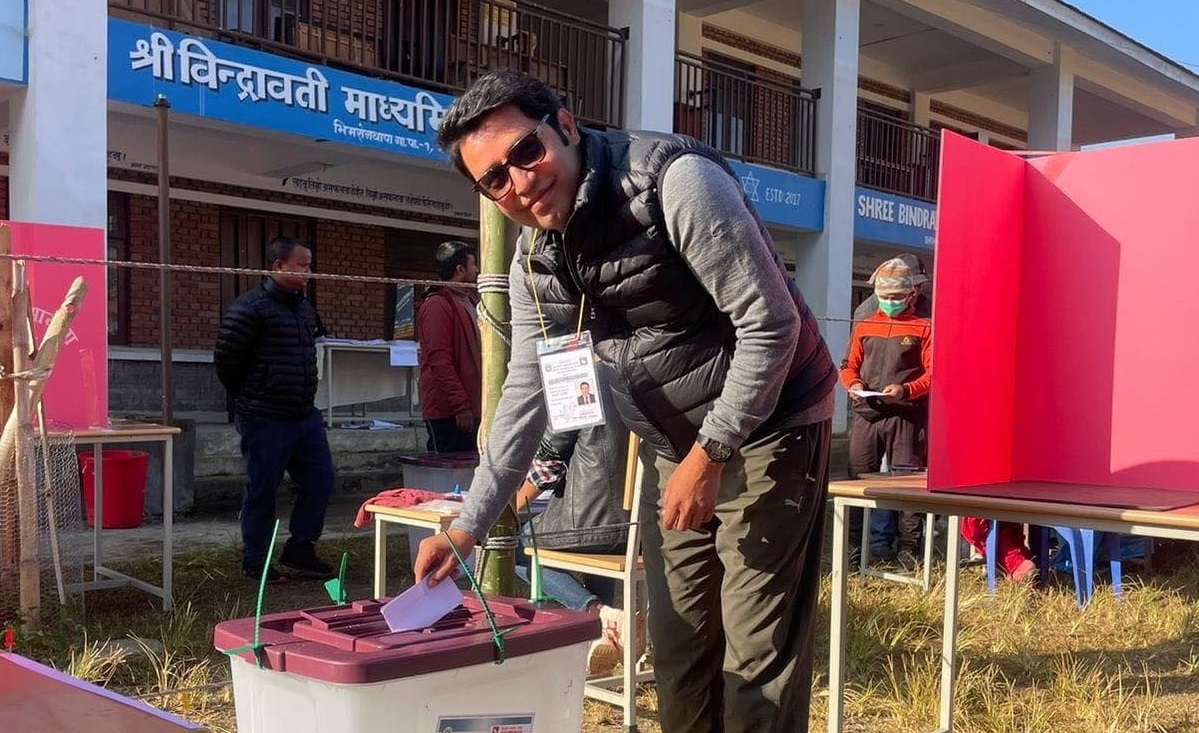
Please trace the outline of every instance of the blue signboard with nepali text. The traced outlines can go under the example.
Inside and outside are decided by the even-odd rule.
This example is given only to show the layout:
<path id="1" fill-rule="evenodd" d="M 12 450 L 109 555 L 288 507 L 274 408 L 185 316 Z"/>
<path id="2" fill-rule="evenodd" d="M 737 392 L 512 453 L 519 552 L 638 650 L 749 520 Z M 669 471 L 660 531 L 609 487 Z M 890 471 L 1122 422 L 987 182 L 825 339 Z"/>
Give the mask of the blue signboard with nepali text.
<path id="1" fill-rule="evenodd" d="M 145 106 L 152 105 L 159 94 L 164 95 L 175 112 L 382 150 L 438 161 L 448 160 L 435 143 L 435 131 L 454 98 L 443 94 L 355 74 L 213 40 L 197 38 L 115 18 L 109 18 L 108 90 L 110 99 Z"/>
<path id="2" fill-rule="evenodd" d="M 730 165 L 740 178 L 747 198 L 752 202 L 764 223 L 811 231 L 821 231 L 824 224 L 825 182 L 795 173 L 733 160 L 728 160 Z"/>
<path id="3" fill-rule="evenodd" d="M 934 204 L 898 196 L 858 186 L 855 191 L 854 210 L 855 221 L 854 228 L 855 238 L 883 243 L 923 249 L 933 249 L 935 241 L 936 209 Z"/>

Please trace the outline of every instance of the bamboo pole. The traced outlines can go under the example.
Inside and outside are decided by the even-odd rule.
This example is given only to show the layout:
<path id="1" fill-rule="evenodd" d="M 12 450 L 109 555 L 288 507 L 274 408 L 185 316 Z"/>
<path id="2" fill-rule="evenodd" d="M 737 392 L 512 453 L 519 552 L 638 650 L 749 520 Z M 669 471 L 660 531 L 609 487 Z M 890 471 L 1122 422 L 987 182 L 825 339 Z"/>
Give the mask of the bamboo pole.
<path id="1" fill-rule="evenodd" d="M 29 436 L 31 425 L 31 385 L 28 379 L 19 377 L 14 379 L 15 389 L 15 404 L 9 423 L 6 427 L 4 437 L 9 438 L 8 426 L 16 426 L 11 432 L 15 448 L 15 472 L 18 500 L 20 546 L 19 557 L 19 599 L 21 616 L 29 625 L 38 626 L 40 619 L 40 571 L 38 553 L 38 517 L 35 479 L 36 469 Z M 16 261 L 13 265 L 13 294 L 12 307 L 13 323 L 17 324 L 13 337 L 13 362 L 15 373 L 19 375 L 29 369 L 32 340 L 26 325 L 31 308 L 24 264 Z"/>
<path id="2" fill-rule="evenodd" d="M 489 595 L 515 596 L 516 592 L 515 564 L 516 560 L 515 540 L 520 529 L 514 509 L 510 507 L 501 514 L 489 532 L 479 559 L 481 572 L 480 584 L 483 592 Z M 480 319 L 483 389 L 480 440 L 485 443 L 506 375 L 510 350 L 504 340 L 484 319 Z M 480 246 L 479 257 L 481 277 L 506 275 L 513 255 L 509 221 L 492 201 L 480 195 Z M 495 292 L 488 288 L 481 288 L 481 301 L 485 311 L 501 324 L 510 320 L 509 298 L 506 291 Z M 499 549 L 487 549 L 489 544 L 496 545 Z"/>

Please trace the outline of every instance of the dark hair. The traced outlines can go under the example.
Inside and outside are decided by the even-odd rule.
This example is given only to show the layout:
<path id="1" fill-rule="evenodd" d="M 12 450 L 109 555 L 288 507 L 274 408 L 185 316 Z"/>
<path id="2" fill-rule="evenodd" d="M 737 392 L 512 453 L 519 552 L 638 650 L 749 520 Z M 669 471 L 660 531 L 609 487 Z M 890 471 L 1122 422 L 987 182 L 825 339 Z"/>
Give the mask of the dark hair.
<path id="1" fill-rule="evenodd" d="M 509 69 L 498 69 L 479 77 L 462 96 L 453 103 L 440 124 L 437 137 L 438 144 L 449 157 L 456 168 L 465 176 L 470 177 L 459 152 L 459 145 L 464 138 L 479 128 L 488 114 L 506 105 L 513 104 L 530 120 L 536 121 L 548 115 L 547 124 L 565 140 L 557 118 L 557 111 L 563 107 L 559 94 L 543 82 L 525 73 Z"/>
<path id="2" fill-rule="evenodd" d="M 435 260 L 439 277 L 443 280 L 449 280 L 453 275 L 457 267 L 466 265 L 468 257 L 472 254 L 469 245 L 461 241 L 451 240 L 438 245 L 435 251 Z"/>
<path id="3" fill-rule="evenodd" d="M 291 255 L 296 248 L 301 247 L 311 249 L 305 242 L 297 238 L 278 236 L 271 240 L 267 248 L 268 266 L 273 264 L 277 261 L 286 261 Z"/>

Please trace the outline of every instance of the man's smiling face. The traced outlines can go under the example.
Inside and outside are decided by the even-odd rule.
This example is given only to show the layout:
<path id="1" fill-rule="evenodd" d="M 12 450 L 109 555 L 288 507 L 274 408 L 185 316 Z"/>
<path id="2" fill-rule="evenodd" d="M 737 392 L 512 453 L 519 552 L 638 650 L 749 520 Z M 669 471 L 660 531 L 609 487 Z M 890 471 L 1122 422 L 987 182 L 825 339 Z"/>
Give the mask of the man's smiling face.
<path id="1" fill-rule="evenodd" d="M 459 153 L 473 180 L 494 181 L 497 175 L 506 175 L 510 182 L 498 196 L 496 186 L 486 186 L 503 212 L 514 221 L 525 226 L 561 231 L 572 213 L 580 179 L 581 161 L 578 145 L 580 138 L 576 123 L 570 112 L 560 108 L 556 116 L 562 135 L 553 129 L 549 120 L 540 125 L 513 105 L 507 105 L 489 113 L 480 126 L 460 142 Z M 513 152 L 521 152 L 535 160 L 528 162 Z"/>

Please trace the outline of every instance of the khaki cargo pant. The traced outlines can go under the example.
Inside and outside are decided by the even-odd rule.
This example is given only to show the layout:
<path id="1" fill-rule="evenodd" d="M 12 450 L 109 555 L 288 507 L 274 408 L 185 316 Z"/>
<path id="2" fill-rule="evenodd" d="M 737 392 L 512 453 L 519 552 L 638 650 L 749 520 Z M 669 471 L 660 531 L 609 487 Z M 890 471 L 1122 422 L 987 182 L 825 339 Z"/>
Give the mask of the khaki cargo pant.
<path id="1" fill-rule="evenodd" d="M 646 471 L 642 510 L 642 540 L 649 592 L 648 626 L 652 642 L 662 733 L 803 733 L 807 732 L 814 648 L 813 639 L 820 574 L 831 426 L 827 421 L 775 432 L 746 444 L 724 469 L 715 518 L 700 531 L 661 531 L 658 500 L 676 464 L 661 458 L 650 458 L 657 472 Z"/>

